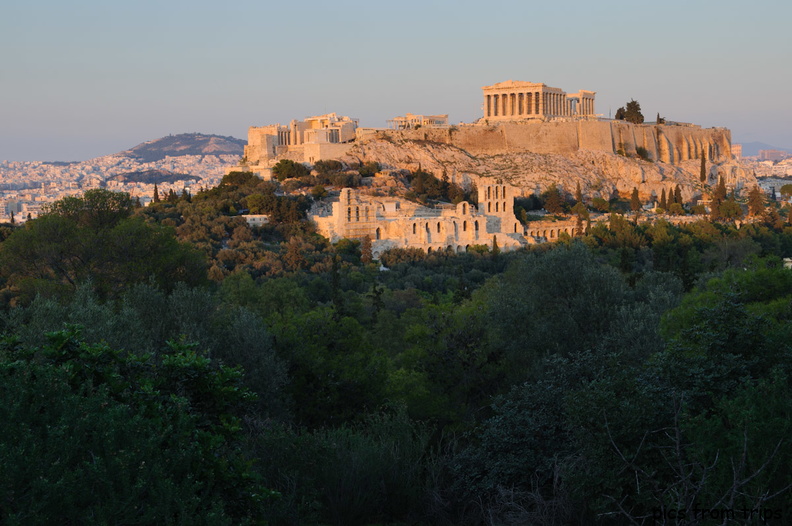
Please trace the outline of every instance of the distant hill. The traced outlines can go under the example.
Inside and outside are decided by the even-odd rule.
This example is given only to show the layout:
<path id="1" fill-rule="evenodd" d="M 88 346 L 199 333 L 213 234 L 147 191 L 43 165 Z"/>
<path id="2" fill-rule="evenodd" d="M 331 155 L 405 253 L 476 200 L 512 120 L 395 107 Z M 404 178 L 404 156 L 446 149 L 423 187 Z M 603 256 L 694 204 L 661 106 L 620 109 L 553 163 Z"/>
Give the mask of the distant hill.
<path id="1" fill-rule="evenodd" d="M 132 158 L 144 162 L 154 162 L 164 159 L 167 155 L 172 157 L 190 155 L 242 155 L 246 141 L 232 137 L 194 133 L 172 135 L 143 143 L 116 155 Z"/>
<path id="2" fill-rule="evenodd" d="M 742 145 L 742 156 L 746 157 L 749 156 L 758 156 L 760 150 L 779 150 L 786 151 L 792 154 L 792 149 L 782 148 L 776 147 L 765 143 L 759 142 L 750 142 L 746 143 L 738 143 Z"/>
<path id="3" fill-rule="evenodd" d="M 120 182 L 129 183 L 159 184 L 166 183 L 173 183 L 179 181 L 188 181 L 186 180 L 200 181 L 201 177 L 173 172 L 168 170 L 156 169 L 135 171 L 118 174 L 108 178 L 108 180 L 116 180 Z"/>

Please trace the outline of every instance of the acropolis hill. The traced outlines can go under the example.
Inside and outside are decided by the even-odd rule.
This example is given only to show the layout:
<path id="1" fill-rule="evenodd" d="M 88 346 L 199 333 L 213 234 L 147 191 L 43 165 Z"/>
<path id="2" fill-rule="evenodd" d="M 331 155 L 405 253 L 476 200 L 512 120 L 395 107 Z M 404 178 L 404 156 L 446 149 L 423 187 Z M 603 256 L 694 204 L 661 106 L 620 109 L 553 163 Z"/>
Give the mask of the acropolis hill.
<path id="1" fill-rule="evenodd" d="M 388 122 L 396 124 L 392 129 L 358 127 L 355 119 L 330 114 L 292 122 L 287 126 L 274 125 L 250 128 L 245 155 L 246 169 L 257 171 L 266 177 L 271 166 L 282 158 L 311 164 L 321 159 L 336 159 L 348 164 L 376 161 L 385 169 L 427 170 L 439 176 L 446 174 L 452 182 L 486 184 L 497 179 L 515 186 L 522 195 L 541 192 L 554 184 L 569 192 L 573 192 L 578 182 L 589 197 L 610 197 L 615 191 L 627 197 L 634 187 L 645 201 L 680 186 L 684 197 L 689 200 L 701 195 L 702 189 L 699 178 L 700 156 L 706 154 L 710 183 L 723 176 L 728 186 L 738 189 L 757 183 L 754 175 L 732 159 L 730 130 L 723 128 L 708 128 L 682 123 L 654 124 L 634 124 L 621 120 L 605 119 L 595 113 L 595 92 L 583 90 L 573 94 L 538 83 L 507 81 L 482 88 L 484 115 L 472 124 L 448 125 L 447 115 L 397 117 Z M 650 160 L 641 160 L 639 152 Z"/>

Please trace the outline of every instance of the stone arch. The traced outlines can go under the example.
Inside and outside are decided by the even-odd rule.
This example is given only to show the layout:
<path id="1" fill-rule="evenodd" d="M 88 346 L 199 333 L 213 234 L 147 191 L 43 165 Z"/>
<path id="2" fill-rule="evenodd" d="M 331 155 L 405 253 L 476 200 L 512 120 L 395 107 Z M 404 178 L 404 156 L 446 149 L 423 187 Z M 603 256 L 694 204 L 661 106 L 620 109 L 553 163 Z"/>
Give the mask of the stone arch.
<path id="1" fill-rule="evenodd" d="M 465 252 L 468 252 L 470 248 L 470 245 L 468 244 L 469 245 L 465 245 Z"/>
<path id="2" fill-rule="evenodd" d="M 495 186 L 495 198 L 496 200 L 499 199 L 499 187 L 497 186 Z"/>
<path id="3" fill-rule="evenodd" d="M 417 227 L 416 223 L 413 223 L 412 227 L 413 233 L 414 236 L 417 232 Z"/>
<path id="4" fill-rule="evenodd" d="M 432 252 L 432 247 L 428 247 L 427 250 L 427 254 L 431 254 Z"/>
<path id="5" fill-rule="evenodd" d="M 496 201 L 495 206 L 495 212 L 498 213 L 499 211 L 499 202 Z M 496 189 L 496 194 L 497 192 L 497 187 Z"/>
<path id="6" fill-rule="evenodd" d="M 438 235 L 440 232 L 441 234 L 441 224 L 442 223 L 438 222 L 436 227 Z"/>
<path id="7" fill-rule="evenodd" d="M 477 220 L 474 223 L 475 231 L 478 232 L 479 230 L 479 224 Z"/>
<path id="8" fill-rule="evenodd" d="M 380 227 L 378 227 L 375 232 L 375 239 L 378 240 L 382 239 L 382 231 Z"/>
<path id="9" fill-rule="evenodd" d="M 350 222 L 351 222 L 352 211 L 351 207 L 348 207 L 347 212 L 347 221 Z"/>
<path id="10" fill-rule="evenodd" d="M 467 214 L 467 203 L 463 203 L 462 206 L 462 212 L 463 214 Z"/>
<path id="11" fill-rule="evenodd" d="M 359 207 L 356 206 L 355 209 L 355 214 L 357 223 L 358 222 L 360 221 L 360 212 Z"/>
<path id="12" fill-rule="evenodd" d="M 456 251 L 458 253 L 462 253 L 463 251 L 463 247 L 460 245 L 458 245 Z"/>
<path id="13" fill-rule="evenodd" d="M 467 221 L 465 221 L 467 220 L 463 221 L 463 232 L 466 232 L 467 230 Z"/>
<path id="14" fill-rule="evenodd" d="M 487 204 L 487 212 L 490 213 L 491 213 L 492 204 L 493 203 L 489 202 Z"/>

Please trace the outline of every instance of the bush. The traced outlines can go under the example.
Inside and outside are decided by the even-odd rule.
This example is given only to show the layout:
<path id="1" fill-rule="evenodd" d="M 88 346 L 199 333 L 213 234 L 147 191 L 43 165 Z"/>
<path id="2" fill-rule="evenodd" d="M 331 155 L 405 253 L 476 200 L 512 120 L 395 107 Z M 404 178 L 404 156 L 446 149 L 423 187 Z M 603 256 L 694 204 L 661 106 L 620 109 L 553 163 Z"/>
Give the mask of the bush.
<path id="1" fill-rule="evenodd" d="M 274 175 L 279 182 L 289 178 L 297 178 L 310 175 L 310 171 L 303 164 L 287 159 L 281 159 L 272 169 L 273 177 Z"/>
<path id="2" fill-rule="evenodd" d="M 314 170 L 321 175 L 326 175 L 335 172 L 341 171 L 343 168 L 343 164 L 336 160 L 319 160 L 314 165 Z"/>
<path id="3" fill-rule="evenodd" d="M 327 196 L 329 194 L 324 186 L 320 184 L 313 187 L 311 191 L 311 194 L 314 199 L 321 199 Z"/>
<path id="4" fill-rule="evenodd" d="M 600 197 L 595 197 L 592 201 L 592 205 L 595 210 L 605 213 L 610 211 L 610 203 L 606 200 Z"/>
<path id="5" fill-rule="evenodd" d="M 363 177 L 369 177 L 373 176 L 380 171 L 380 164 L 374 161 L 369 161 L 360 166 L 358 170 L 359 174 Z"/>

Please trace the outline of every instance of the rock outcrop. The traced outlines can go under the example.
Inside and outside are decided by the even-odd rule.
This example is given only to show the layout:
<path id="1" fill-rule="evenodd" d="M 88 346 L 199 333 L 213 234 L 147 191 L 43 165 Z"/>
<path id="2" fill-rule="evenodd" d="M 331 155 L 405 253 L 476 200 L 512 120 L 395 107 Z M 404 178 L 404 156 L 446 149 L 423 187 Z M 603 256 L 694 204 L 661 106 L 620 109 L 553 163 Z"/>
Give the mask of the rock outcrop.
<path id="1" fill-rule="evenodd" d="M 564 153 L 537 153 L 517 150 L 491 154 L 474 153 L 453 145 L 429 140 L 417 140 L 380 136 L 357 141 L 340 160 L 348 164 L 377 161 L 385 168 L 410 170 L 423 169 L 463 185 L 474 183 L 478 185 L 497 179 L 515 186 L 525 195 L 542 192 L 554 184 L 572 194 L 579 182 L 584 193 L 590 197 L 600 196 L 607 199 L 615 192 L 628 197 L 635 187 L 644 200 L 658 197 L 664 188 L 667 193 L 680 185 L 684 199 L 689 200 L 702 194 L 703 186 L 700 181 L 700 160 L 692 159 L 669 163 L 645 161 L 639 158 L 602 151 L 579 149 Z M 720 176 L 724 177 L 727 185 L 738 190 L 757 184 L 752 171 L 733 161 L 724 161 L 719 163 L 707 162 L 709 183 L 714 185 Z"/>

